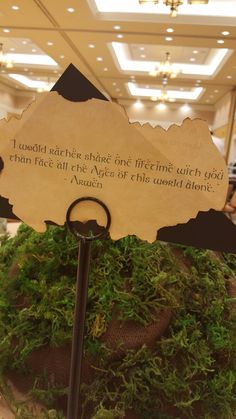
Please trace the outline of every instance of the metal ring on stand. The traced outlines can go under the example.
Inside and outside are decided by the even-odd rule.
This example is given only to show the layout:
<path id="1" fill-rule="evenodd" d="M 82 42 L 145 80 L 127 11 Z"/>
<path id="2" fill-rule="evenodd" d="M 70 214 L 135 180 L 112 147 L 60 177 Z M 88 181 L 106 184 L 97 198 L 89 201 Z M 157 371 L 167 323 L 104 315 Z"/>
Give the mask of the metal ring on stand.
<path id="1" fill-rule="evenodd" d="M 92 241 L 103 237 L 108 233 L 111 223 L 111 216 L 109 211 L 106 205 L 100 200 L 96 198 L 92 197 L 81 197 L 83 198 L 79 198 L 72 203 L 69 207 L 67 211 L 66 218 L 66 222 L 69 229 L 78 239 L 86 240 L 87 241 Z M 106 225 L 107 226 L 103 227 L 103 231 L 97 234 L 89 236 L 87 236 L 81 233 L 76 229 L 74 223 L 76 222 L 71 221 L 70 218 L 71 213 L 75 206 L 84 201 L 87 201 L 94 202 L 101 206 L 104 210 L 106 215 L 107 221 Z"/>

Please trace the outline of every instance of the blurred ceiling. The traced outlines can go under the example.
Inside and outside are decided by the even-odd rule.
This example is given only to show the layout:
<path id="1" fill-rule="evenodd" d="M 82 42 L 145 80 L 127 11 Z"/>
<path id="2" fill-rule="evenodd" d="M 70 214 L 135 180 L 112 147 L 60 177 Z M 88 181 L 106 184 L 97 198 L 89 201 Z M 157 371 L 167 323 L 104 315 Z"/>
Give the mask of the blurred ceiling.
<path id="1" fill-rule="evenodd" d="M 0 71 L 0 82 L 15 89 L 19 92 L 49 90 L 63 71 L 71 62 L 92 82 L 104 93 L 119 101 L 133 101 L 139 98 L 147 101 L 157 100 L 163 90 L 161 77 L 154 77 L 149 74 L 152 69 L 165 59 L 165 53 L 170 52 L 171 61 L 179 70 L 177 77 L 170 80 L 165 88 L 170 101 L 193 103 L 212 107 L 216 102 L 236 85 L 236 0 L 209 0 L 208 5 L 189 5 L 186 0 L 179 8 L 179 12 L 176 18 L 170 17 L 168 8 L 160 0 L 158 5 L 139 5 L 139 0 L 5 0 L 0 3 L 0 42 L 3 43 L 4 58 L 13 64 L 12 69 L 3 65 Z"/>

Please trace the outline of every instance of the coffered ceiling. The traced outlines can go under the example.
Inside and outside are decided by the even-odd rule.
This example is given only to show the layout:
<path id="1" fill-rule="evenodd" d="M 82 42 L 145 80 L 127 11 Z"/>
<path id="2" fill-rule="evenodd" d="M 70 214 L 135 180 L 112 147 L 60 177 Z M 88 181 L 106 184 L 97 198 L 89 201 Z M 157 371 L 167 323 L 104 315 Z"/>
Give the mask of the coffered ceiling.
<path id="1" fill-rule="evenodd" d="M 172 63 L 180 70 L 176 78 L 169 80 L 165 89 L 171 101 L 201 105 L 212 107 L 216 102 L 236 85 L 236 0 L 223 1 L 217 0 L 209 0 L 208 5 L 187 5 L 187 1 L 180 7 L 177 18 L 170 18 L 168 9 L 160 0 L 158 5 L 141 6 L 137 0 L 3 0 L 0 5 L 0 40 L 3 44 L 5 58 L 13 64 L 12 68 L 3 67 L 0 71 L 0 82 L 19 91 L 34 91 L 45 89 L 49 90 L 63 71 L 71 62 L 102 91 L 113 99 L 120 101 L 133 101 L 139 99 L 150 101 L 156 101 L 163 90 L 161 79 L 148 74 L 165 58 L 166 52 L 170 52 Z"/>

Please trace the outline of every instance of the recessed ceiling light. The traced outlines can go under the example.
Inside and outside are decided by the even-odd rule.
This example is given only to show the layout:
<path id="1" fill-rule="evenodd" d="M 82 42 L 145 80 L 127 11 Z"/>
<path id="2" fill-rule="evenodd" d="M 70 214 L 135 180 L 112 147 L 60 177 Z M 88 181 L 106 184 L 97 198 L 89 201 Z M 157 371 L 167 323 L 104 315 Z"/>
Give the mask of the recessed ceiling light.
<path id="1" fill-rule="evenodd" d="M 218 93 L 219 91 L 220 90 L 216 89 L 215 88 L 214 93 Z"/>
<path id="2" fill-rule="evenodd" d="M 142 58 L 146 58 L 146 55 L 145 54 L 141 54 L 140 57 Z"/>
<path id="3" fill-rule="evenodd" d="M 134 104 L 135 107 L 138 108 L 142 108 L 144 105 L 139 98 Z"/>
<path id="4" fill-rule="evenodd" d="M 27 72 L 28 70 L 28 68 L 24 68 L 24 71 Z"/>
<path id="5" fill-rule="evenodd" d="M 191 62 L 195 62 L 197 60 L 195 58 L 191 57 L 190 60 Z"/>
<path id="6" fill-rule="evenodd" d="M 200 52 L 197 50 L 193 50 L 193 54 L 198 54 Z"/>
<path id="7" fill-rule="evenodd" d="M 19 10 L 19 6 L 15 5 L 14 5 L 10 7 L 12 8 L 11 9 L 15 11 Z"/>
<path id="8" fill-rule="evenodd" d="M 175 32 L 174 31 L 174 29 L 172 28 L 168 28 L 167 27 L 166 32 L 171 33 Z"/>
<path id="9" fill-rule="evenodd" d="M 15 48 L 9 48 L 11 49 L 9 50 L 14 52 L 15 50 Z"/>
<path id="10" fill-rule="evenodd" d="M 146 49 L 143 47 L 138 48 L 141 50 L 139 51 L 144 51 Z"/>
<path id="11" fill-rule="evenodd" d="M 48 41 L 47 44 L 48 46 L 52 46 L 53 44 L 53 42 L 52 41 Z"/>
<path id="12" fill-rule="evenodd" d="M 227 36 L 231 33 L 228 31 L 224 31 L 220 33 L 223 34 L 221 35 Z"/>
<path id="13" fill-rule="evenodd" d="M 131 79 L 135 79 L 135 76 L 133 75 L 130 76 Z"/>
<path id="14" fill-rule="evenodd" d="M 198 83 L 201 83 L 201 80 L 199 79 L 195 81 Z"/>
<path id="15" fill-rule="evenodd" d="M 103 58 L 101 57 L 97 57 L 96 60 L 99 61 L 103 61 Z"/>
<path id="16" fill-rule="evenodd" d="M 23 45 L 26 45 L 27 43 L 26 39 L 25 41 L 24 39 L 22 42 Z"/>
<path id="17" fill-rule="evenodd" d="M 92 49 L 93 48 L 95 48 L 95 45 L 93 44 L 89 44 L 88 47 Z"/>
<path id="18" fill-rule="evenodd" d="M 165 37 L 165 40 L 168 41 L 172 41 L 174 39 L 171 37 Z"/>
<path id="19" fill-rule="evenodd" d="M 53 73 L 57 74 L 58 72 L 58 70 L 54 70 Z"/>
<path id="20" fill-rule="evenodd" d="M 116 30 L 120 30 L 122 28 L 118 25 L 115 25 L 113 28 Z"/>
<path id="21" fill-rule="evenodd" d="M 64 55 L 60 55 L 60 59 L 64 59 L 66 57 Z"/>
<path id="22" fill-rule="evenodd" d="M 182 112 L 189 112 L 191 109 L 189 105 L 187 104 L 183 104 L 185 105 L 181 106 L 181 108 L 180 108 Z"/>
<path id="23" fill-rule="evenodd" d="M 180 91 L 184 91 L 185 90 L 182 86 L 180 89 Z"/>
<path id="24" fill-rule="evenodd" d="M 151 87 L 148 85 L 146 85 L 145 88 L 149 89 Z"/>
<path id="25" fill-rule="evenodd" d="M 120 34 L 119 35 L 118 33 L 117 38 L 121 38 L 120 39 L 124 37 L 124 35 Z"/>
<path id="26" fill-rule="evenodd" d="M 9 33 L 11 31 L 7 28 L 4 28 L 3 31 L 5 33 Z"/>
<path id="27" fill-rule="evenodd" d="M 220 39 L 216 41 L 218 42 L 216 43 L 220 44 L 224 44 L 225 41 L 221 39 Z"/>
<path id="28" fill-rule="evenodd" d="M 115 86 L 118 84 L 115 82 L 113 82 L 112 85 Z"/>
<path id="29" fill-rule="evenodd" d="M 232 79 L 232 77 L 233 76 L 229 75 L 228 74 L 227 79 Z"/>
<path id="30" fill-rule="evenodd" d="M 32 52 L 35 53 L 36 51 L 36 49 L 32 49 Z"/>
<path id="31" fill-rule="evenodd" d="M 108 71 L 108 68 L 106 67 L 102 70 L 107 71 Z"/>
<path id="32" fill-rule="evenodd" d="M 168 106 L 164 103 L 160 103 L 156 105 L 157 109 L 163 111 L 161 110 L 165 110 L 167 107 Z"/>
<path id="33" fill-rule="evenodd" d="M 71 7 L 67 8 L 67 10 L 70 14 L 71 13 L 75 12 L 75 9 Z"/>

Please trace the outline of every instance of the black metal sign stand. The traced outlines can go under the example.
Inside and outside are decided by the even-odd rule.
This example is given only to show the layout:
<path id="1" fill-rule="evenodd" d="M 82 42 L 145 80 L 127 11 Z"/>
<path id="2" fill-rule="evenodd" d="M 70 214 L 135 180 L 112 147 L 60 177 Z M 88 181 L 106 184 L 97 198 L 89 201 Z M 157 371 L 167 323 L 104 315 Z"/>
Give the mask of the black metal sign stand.
<path id="1" fill-rule="evenodd" d="M 81 373 L 83 353 L 83 346 L 85 322 L 87 300 L 90 260 L 91 242 L 108 234 L 111 222 L 111 218 L 109 210 L 103 202 L 93 197 L 84 197 L 76 200 L 71 204 L 67 211 L 66 220 L 67 225 L 70 230 L 80 242 L 79 248 L 78 259 L 76 294 L 76 299 L 74 317 L 70 372 L 69 393 L 67 407 L 67 419 L 79 419 L 79 403 L 80 393 Z M 80 233 L 75 226 L 76 223 L 72 222 L 70 218 L 72 210 L 83 201 L 91 201 L 96 203 L 104 209 L 107 219 L 107 224 L 102 230 L 102 231 L 92 236 L 90 230 L 85 233 Z"/>

